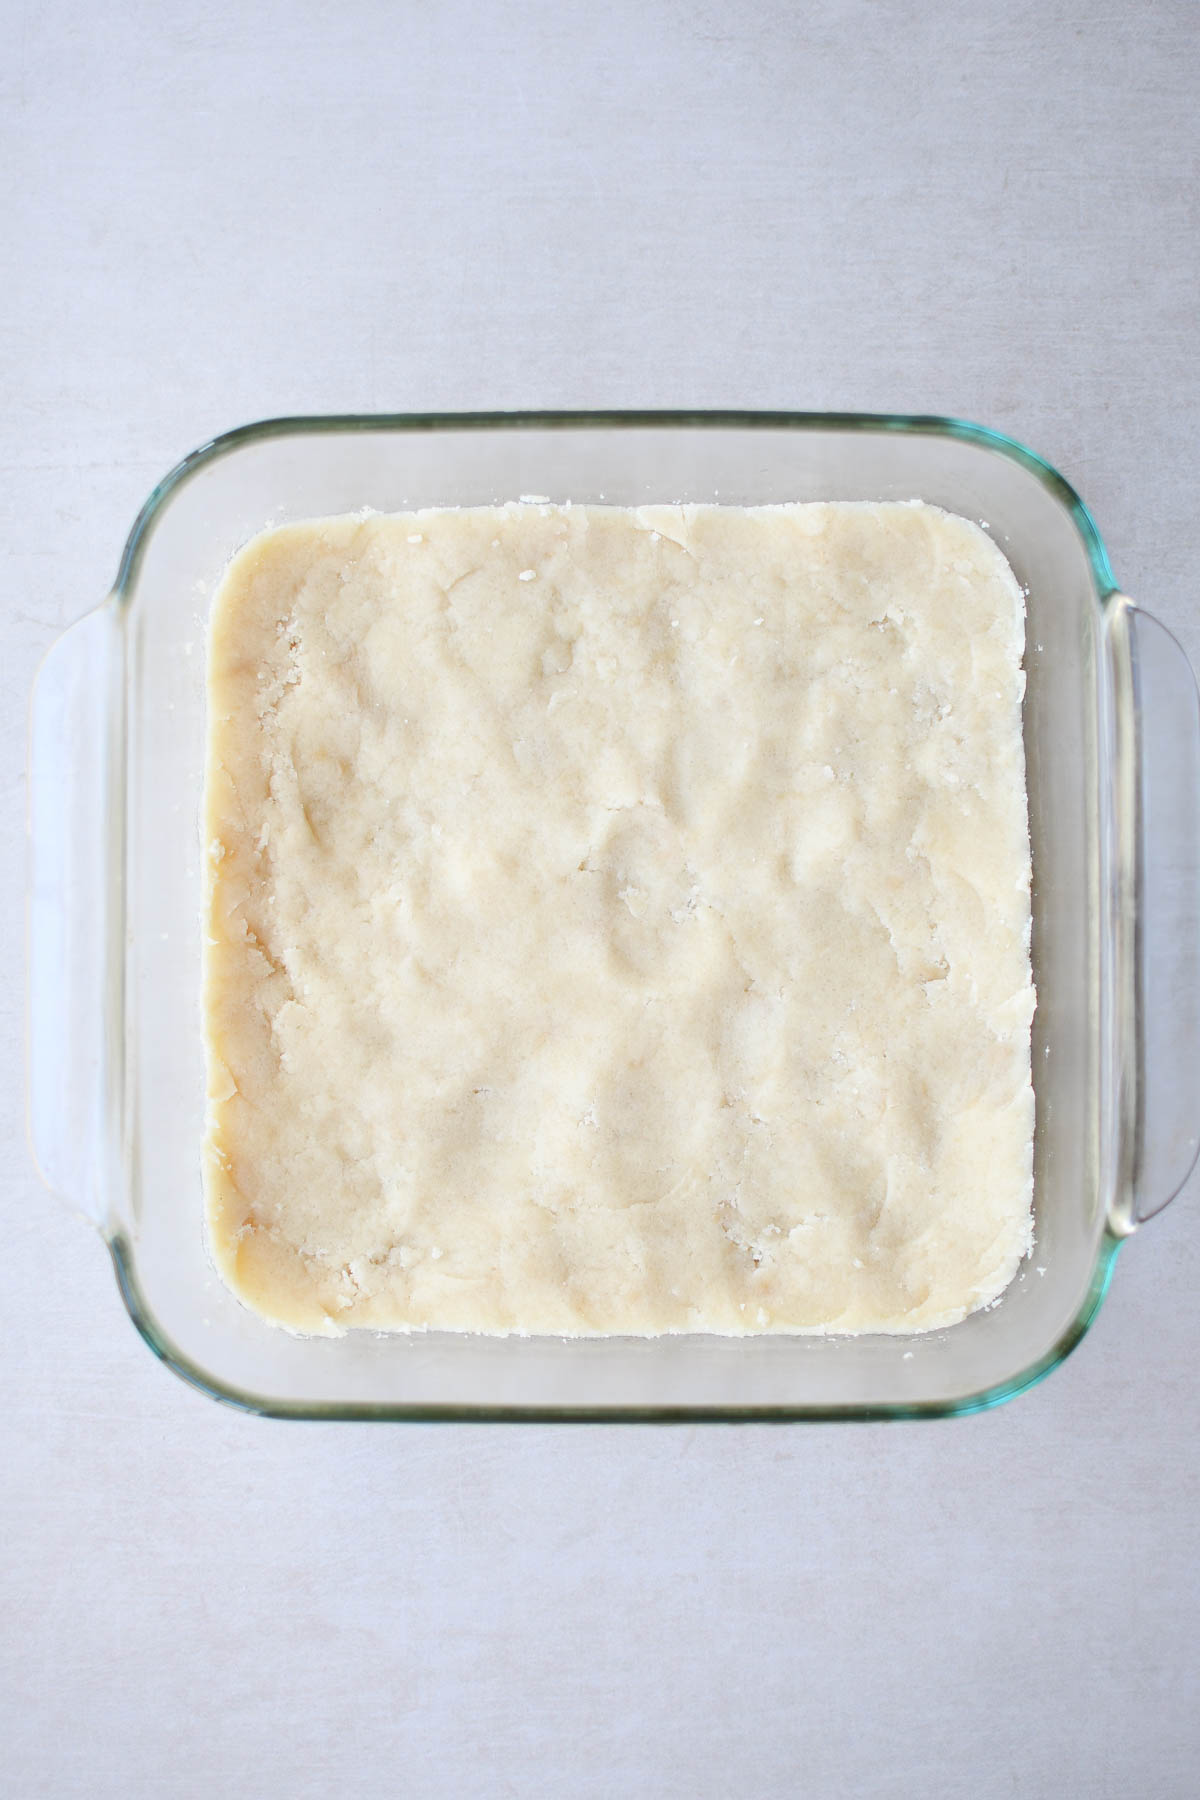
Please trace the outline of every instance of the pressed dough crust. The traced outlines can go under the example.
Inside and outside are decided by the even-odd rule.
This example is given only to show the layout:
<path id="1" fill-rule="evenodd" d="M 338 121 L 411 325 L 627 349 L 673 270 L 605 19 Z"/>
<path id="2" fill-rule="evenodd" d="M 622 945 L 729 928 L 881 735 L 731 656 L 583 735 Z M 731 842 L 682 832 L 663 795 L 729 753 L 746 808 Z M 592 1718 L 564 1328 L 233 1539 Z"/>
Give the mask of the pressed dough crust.
<path id="1" fill-rule="evenodd" d="M 206 1177 L 210 1239 L 219 1268 L 241 1298 L 272 1320 L 311 1332 L 354 1326 L 564 1334 L 919 1330 L 956 1321 L 1001 1293 L 1031 1241 L 1030 866 L 1021 723 L 1024 599 L 1002 553 L 975 524 L 915 503 L 613 508 L 537 505 L 333 518 L 264 532 L 233 560 L 214 603 L 210 632 L 205 1017 L 210 1082 Z"/>

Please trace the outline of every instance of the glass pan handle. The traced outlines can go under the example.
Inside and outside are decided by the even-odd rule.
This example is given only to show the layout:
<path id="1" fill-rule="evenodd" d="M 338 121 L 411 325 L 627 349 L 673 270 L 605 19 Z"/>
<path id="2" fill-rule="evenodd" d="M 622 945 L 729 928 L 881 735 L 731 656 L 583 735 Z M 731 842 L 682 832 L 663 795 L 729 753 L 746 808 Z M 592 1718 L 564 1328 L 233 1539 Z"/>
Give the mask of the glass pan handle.
<path id="1" fill-rule="evenodd" d="M 28 964 L 29 1129 L 35 1163 L 48 1186 L 102 1228 L 108 1213 L 109 1175 L 119 1136 L 113 1127 L 119 1091 L 120 1015 L 119 898 L 121 633 L 116 603 L 111 601 L 78 621 L 52 645 L 36 677 L 31 704 L 29 760 Z"/>
<path id="2" fill-rule="evenodd" d="M 1174 636 L 1152 616 L 1131 605 L 1128 620 L 1136 740 L 1136 920 L 1135 953 L 1138 1106 L 1133 1162 L 1133 1219 L 1139 1223 L 1162 1209 L 1187 1181 L 1200 1149 L 1200 694 L 1187 656 Z"/>

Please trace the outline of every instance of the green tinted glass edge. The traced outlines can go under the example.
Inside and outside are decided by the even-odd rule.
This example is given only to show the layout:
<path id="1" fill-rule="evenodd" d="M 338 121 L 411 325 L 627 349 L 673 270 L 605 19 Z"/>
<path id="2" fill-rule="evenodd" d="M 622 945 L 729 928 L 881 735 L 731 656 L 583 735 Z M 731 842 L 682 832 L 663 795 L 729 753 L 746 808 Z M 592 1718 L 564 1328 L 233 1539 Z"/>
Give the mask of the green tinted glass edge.
<path id="1" fill-rule="evenodd" d="M 1122 1240 L 1106 1232 L 1084 1303 L 1066 1331 L 1043 1356 L 1011 1378 L 988 1389 L 947 1401 L 845 1406 L 711 1407 L 615 1406 L 610 1408 L 416 1405 L 381 1403 L 287 1401 L 230 1387 L 215 1379 L 175 1346 L 157 1324 L 143 1300 L 129 1244 L 120 1233 L 108 1241 L 118 1285 L 129 1316 L 153 1354 L 186 1383 L 213 1399 L 255 1416 L 328 1422 L 591 1424 L 765 1424 L 855 1422 L 861 1423 L 958 1417 L 990 1409 L 1034 1387 L 1063 1362 L 1085 1336 L 1103 1301 Z"/>
<path id="2" fill-rule="evenodd" d="M 1054 466 L 1012 436 L 967 421 L 938 415 L 916 415 L 766 411 L 664 410 L 660 411 L 540 411 L 284 416 L 239 427 L 201 444 L 173 467 L 153 489 L 137 516 L 122 553 L 115 589 L 124 598 L 130 593 L 146 543 L 161 510 L 180 486 L 210 463 L 256 441 L 290 435 L 396 431 L 431 432 L 454 430 L 695 428 L 708 429 L 836 430 L 951 437 L 1003 455 L 1027 469 L 1055 496 L 1072 517 L 1087 551 L 1101 601 L 1116 588 L 1107 552 L 1093 518 L 1077 492 Z"/>

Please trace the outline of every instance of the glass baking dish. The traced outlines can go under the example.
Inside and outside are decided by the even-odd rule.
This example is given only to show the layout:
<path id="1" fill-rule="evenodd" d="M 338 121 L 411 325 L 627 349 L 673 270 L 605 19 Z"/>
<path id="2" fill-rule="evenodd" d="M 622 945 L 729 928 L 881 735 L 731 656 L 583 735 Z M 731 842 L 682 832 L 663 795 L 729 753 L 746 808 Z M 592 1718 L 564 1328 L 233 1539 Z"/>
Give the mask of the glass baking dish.
<path id="1" fill-rule="evenodd" d="M 34 1154 L 47 1184 L 89 1216 L 108 1241 L 125 1305 L 153 1351 L 206 1393 L 267 1415 L 322 1418 L 658 1421 L 907 1417 L 968 1412 L 1020 1392 L 1065 1358 L 1097 1313 L 1120 1243 L 1182 1184 L 1195 1158 L 1200 1104 L 1200 716 L 1192 673 L 1174 638 L 1116 590 L 1104 546 L 1081 500 L 1051 467 L 1008 437 L 936 418 L 738 413 L 465 415 L 286 419 L 243 428 L 201 447 L 160 482 L 133 524 L 112 595 L 52 647 L 34 687 L 31 748 L 30 1107 Z M 1026 741 L 1034 881 L 1035 1248 L 1000 1301 L 953 1327 L 918 1336 L 605 1339 L 482 1338 L 464 1334 L 295 1336 L 268 1325 L 234 1299 L 213 1270 L 203 1236 L 200 1149 L 206 1111 L 200 989 L 206 611 L 212 590 L 233 551 L 266 525 L 343 511 L 500 502 L 524 494 L 611 503 L 923 498 L 982 523 L 1000 545 L 1028 594 Z"/>

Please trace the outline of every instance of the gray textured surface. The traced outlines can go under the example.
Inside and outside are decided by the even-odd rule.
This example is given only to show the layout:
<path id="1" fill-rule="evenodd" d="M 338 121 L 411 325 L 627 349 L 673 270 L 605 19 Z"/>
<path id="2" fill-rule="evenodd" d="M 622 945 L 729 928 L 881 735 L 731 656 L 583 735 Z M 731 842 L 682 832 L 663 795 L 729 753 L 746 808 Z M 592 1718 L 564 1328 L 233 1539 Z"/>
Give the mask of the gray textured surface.
<path id="1" fill-rule="evenodd" d="M 364 1796 L 943 1796 L 1191 1796 L 1200 1759 L 1194 1617 L 1200 1595 L 1197 1184 L 1127 1249 L 1095 1333 L 1045 1386 L 994 1414 L 934 1427 L 578 1431 L 327 1428 L 258 1423 L 203 1402 L 154 1364 L 123 1317 L 100 1242 L 38 1189 L 23 1147 L 20 977 L 24 708 L 35 661 L 58 629 L 102 596 L 137 504 L 173 459 L 215 430 L 278 411 L 532 405 L 731 404 L 952 411 L 1015 432 L 1063 468 L 1093 506 L 1123 583 L 1200 651 L 1195 555 L 1200 422 L 1200 9 L 1186 0 L 1135 5 L 894 3 L 372 4 L 35 6 L 7 6 L 0 122 L 8 276 L 0 292 L 4 392 L 0 903 L 12 950 L 0 1024 L 5 1314 L 0 1736 L 14 1796 L 307 1799 L 346 1789 Z"/>

